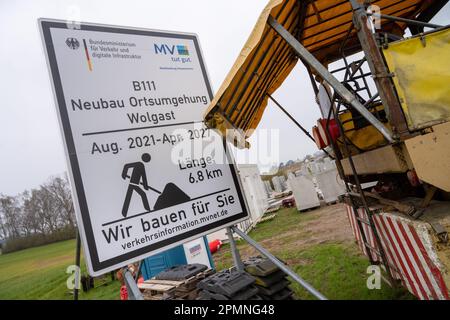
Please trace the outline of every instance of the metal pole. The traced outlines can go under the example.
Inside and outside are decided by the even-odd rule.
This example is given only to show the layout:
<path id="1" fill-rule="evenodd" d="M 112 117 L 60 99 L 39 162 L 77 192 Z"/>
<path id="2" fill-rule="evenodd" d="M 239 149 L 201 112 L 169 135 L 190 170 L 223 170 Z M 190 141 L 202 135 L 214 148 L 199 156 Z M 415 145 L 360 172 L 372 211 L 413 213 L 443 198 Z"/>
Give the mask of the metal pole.
<path id="1" fill-rule="evenodd" d="M 235 229 L 231 229 L 229 226 L 227 229 L 227 234 L 229 239 L 231 252 L 232 254 L 233 260 L 237 270 L 242 271 L 244 271 L 244 266 L 242 261 L 233 236 L 233 230 Z"/>
<path id="2" fill-rule="evenodd" d="M 79 233 L 77 228 L 76 235 L 76 244 L 75 263 L 76 267 L 75 276 L 74 298 L 74 300 L 78 300 L 79 296 L 80 275 L 81 272 L 80 267 L 81 247 L 81 241 Z"/>
<path id="3" fill-rule="evenodd" d="M 362 202 L 363 206 L 366 211 L 368 219 L 368 223 L 374 235 L 378 248 L 380 254 L 379 255 L 386 269 L 390 281 L 395 287 L 395 283 L 391 273 L 387 258 L 385 253 L 372 217 L 372 212 L 369 207 L 358 176 L 354 162 L 346 141 L 344 137 L 343 143 L 348 159 L 352 172 L 357 189 L 361 197 Z M 363 246 L 367 248 L 367 254 L 372 265 L 373 263 L 372 253 L 373 249 L 369 247 L 364 230 L 362 227 L 363 222 L 357 219 L 358 226 L 359 226 L 363 241 Z M 339 109 L 335 110 L 334 107 L 332 108 L 335 120 L 338 126 L 341 136 L 345 137 L 343 127 L 341 122 L 338 116 Z M 356 217 L 359 217 L 359 215 L 356 207 L 353 207 Z M 353 199 L 351 202 L 353 206 L 354 204 Z M 348 193 L 352 200 L 351 196 L 349 192 Z"/>
<path id="4" fill-rule="evenodd" d="M 359 102 L 357 98 L 330 73 L 310 52 L 275 19 L 271 16 L 269 16 L 268 21 L 269 25 L 291 46 L 293 50 L 333 88 L 337 94 L 338 94 L 348 103 L 353 107 L 377 129 L 390 143 L 395 142 L 391 132 L 369 111 Z"/>
<path id="5" fill-rule="evenodd" d="M 127 289 L 128 299 L 129 300 L 144 300 L 142 294 L 137 286 L 136 282 L 131 273 L 128 269 L 128 267 L 126 267 L 121 270 L 123 270 L 124 280 Z"/>
<path id="6" fill-rule="evenodd" d="M 230 228 L 245 240 L 252 246 L 265 256 L 278 267 L 289 276 L 293 278 L 297 282 L 310 293 L 314 296 L 320 300 L 329 300 L 314 288 L 307 282 L 298 275 L 283 263 L 274 256 L 268 251 L 247 235 L 236 227 L 232 227 Z"/>
<path id="7" fill-rule="evenodd" d="M 136 270 L 135 278 L 134 278 L 136 282 L 137 282 L 139 278 L 140 272 L 142 261 L 141 259 L 138 264 L 138 266 Z"/>
<path id="8" fill-rule="evenodd" d="M 314 143 L 316 143 L 315 140 L 308 131 L 301 126 L 301 124 L 297 122 L 295 118 L 289 113 L 284 108 L 280 103 L 269 94 L 267 92 L 267 95 L 275 104 L 279 109 L 289 117 L 289 119 L 295 123 L 299 129 L 301 129 L 307 137 L 311 139 Z M 326 155 L 333 159 L 334 157 L 331 156 L 325 149 L 321 149 Z"/>
<path id="9" fill-rule="evenodd" d="M 430 23 L 423 22 L 409 19 L 382 14 L 374 13 L 367 13 L 367 15 L 372 16 L 375 18 L 390 20 L 402 22 L 404 22 L 410 25 L 415 25 L 423 27 L 435 28 L 440 28 L 444 26 L 442 26 Z"/>
<path id="10" fill-rule="evenodd" d="M 303 61 L 302 62 L 307 70 L 315 95 L 317 96 L 319 92 L 318 86 L 311 71 L 311 70 L 310 66 Z"/>
<path id="11" fill-rule="evenodd" d="M 354 8 L 353 18 L 353 22 L 357 31 L 359 42 L 367 60 L 370 70 L 381 99 L 386 110 L 393 131 L 396 136 L 404 136 L 409 134 L 408 127 L 403 112 L 402 108 L 393 84 L 389 72 L 372 31 L 369 27 L 369 19 L 365 7 L 356 0 L 350 0 L 353 10 Z"/>
<path id="12" fill-rule="evenodd" d="M 293 116 L 286 111 L 277 100 L 276 100 L 269 94 L 266 95 L 275 103 L 275 104 L 280 110 L 288 116 L 290 120 L 294 122 L 297 126 L 297 127 L 303 131 L 305 135 L 313 141 L 315 142 L 314 138 L 311 136 L 309 132 L 300 125 L 301 124 L 297 122 Z"/>

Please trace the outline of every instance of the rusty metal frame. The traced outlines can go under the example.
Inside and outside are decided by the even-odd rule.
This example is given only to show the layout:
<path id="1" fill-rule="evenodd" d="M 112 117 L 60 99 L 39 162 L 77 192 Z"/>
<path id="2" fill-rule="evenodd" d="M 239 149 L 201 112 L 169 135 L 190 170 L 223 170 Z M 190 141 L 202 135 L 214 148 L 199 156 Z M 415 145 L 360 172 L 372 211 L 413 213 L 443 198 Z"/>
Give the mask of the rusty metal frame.
<path id="1" fill-rule="evenodd" d="M 388 142 L 392 143 L 394 142 L 394 138 L 391 132 L 369 111 L 358 101 L 356 97 L 335 78 L 312 54 L 279 23 L 271 16 L 269 16 L 268 23 L 292 48 L 302 59 L 305 62 L 321 76 L 343 99 L 353 107 L 365 118 L 385 137 Z"/>
<path id="2" fill-rule="evenodd" d="M 354 10 L 353 19 L 354 24 L 357 31 L 358 38 L 366 58 L 380 96 L 391 124 L 393 132 L 396 138 L 403 138 L 409 135 L 407 123 L 399 100 L 386 65 L 375 38 L 369 26 L 369 19 L 364 5 L 355 0 L 349 0 Z"/>

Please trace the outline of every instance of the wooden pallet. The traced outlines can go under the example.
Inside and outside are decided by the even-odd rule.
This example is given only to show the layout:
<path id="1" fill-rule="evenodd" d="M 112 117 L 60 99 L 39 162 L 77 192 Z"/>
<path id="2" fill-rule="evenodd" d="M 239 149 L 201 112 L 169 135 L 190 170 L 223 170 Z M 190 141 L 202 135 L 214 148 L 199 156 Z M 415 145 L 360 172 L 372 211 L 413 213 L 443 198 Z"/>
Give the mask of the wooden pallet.
<path id="1" fill-rule="evenodd" d="M 163 300 L 172 299 L 193 300 L 198 296 L 197 283 L 210 275 L 214 273 L 214 270 L 208 269 L 188 279 L 179 281 L 167 280 L 150 279 L 138 284 L 138 288 L 142 291 L 145 300 Z"/>
<path id="2" fill-rule="evenodd" d="M 278 215 L 276 214 L 269 214 L 271 215 L 266 215 L 261 218 L 257 223 L 257 224 L 272 220 L 273 219 Z"/>
<path id="3" fill-rule="evenodd" d="M 180 300 L 195 300 L 197 297 L 200 290 L 196 288 L 195 288 L 190 291 L 185 292 L 181 291 L 176 291 L 175 294 L 175 299 Z"/>
<path id="4" fill-rule="evenodd" d="M 178 284 L 179 283 L 175 284 L 174 281 L 165 281 L 152 279 L 146 281 L 143 283 L 138 283 L 138 287 L 142 292 L 144 299 L 149 300 L 164 300 L 173 297 L 175 293 L 175 289 Z"/>
<path id="5" fill-rule="evenodd" d="M 196 289 L 197 283 L 202 280 L 214 273 L 212 269 L 208 269 L 202 272 L 201 272 L 194 276 L 183 281 L 180 285 L 176 287 L 176 292 L 181 296 L 191 292 Z"/>

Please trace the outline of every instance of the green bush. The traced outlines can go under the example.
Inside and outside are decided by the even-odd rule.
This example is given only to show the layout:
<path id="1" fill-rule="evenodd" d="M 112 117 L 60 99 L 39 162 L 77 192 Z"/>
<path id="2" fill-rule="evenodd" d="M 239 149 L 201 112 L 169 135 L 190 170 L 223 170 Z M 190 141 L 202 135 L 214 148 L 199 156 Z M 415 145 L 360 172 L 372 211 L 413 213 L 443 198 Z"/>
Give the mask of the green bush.
<path id="1" fill-rule="evenodd" d="M 17 238 L 13 239 L 9 239 L 4 245 L 3 243 L 2 254 L 4 254 L 28 248 L 40 246 L 48 244 L 65 240 L 74 239 L 76 236 L 76 229 L 71 227 L 67 226 L 56 231 L 50 234 L 35 234 L 24 237 Z"/>

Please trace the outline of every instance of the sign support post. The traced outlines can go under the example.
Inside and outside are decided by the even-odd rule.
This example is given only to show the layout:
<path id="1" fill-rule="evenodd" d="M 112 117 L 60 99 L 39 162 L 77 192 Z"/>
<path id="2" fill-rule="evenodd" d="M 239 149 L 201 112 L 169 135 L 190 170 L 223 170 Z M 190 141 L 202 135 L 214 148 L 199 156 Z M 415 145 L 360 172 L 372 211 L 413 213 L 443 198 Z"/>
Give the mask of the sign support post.
<path id="1" fill-rule="evenodd" d="M 81 252 L 81 241 L 78 229 L 77 227 L 76 232 L 76 244 L 75 263 L 76 267 L 75 272 L 75 277 L 74 296 L 74 300 L 78 300 L 79 296 L 79 291 L 81 272 L 80 264 Z"/>
<path id="2" fill-rule="evenodd" d="M 229 227 L 225 230 L 227 230 L 227 235 L 230 243 L 230 247 L 233 259 L 234 264 L 237 270 L 242 271 L 244 271 L 244 266 L 240 256 L 240 254 L 237 248 L 235 240 L 233 234 L 232 228 L 230 227 Z"/>
<path id="3" fill-rule="evenodd" d="M 127 289 L 128 299 L 129 300 L 144 300 L 143 296 L 138 287 L 136 281 L 129 270 L 128 267 L 123 267 L 122 270 L 124 277 L 124 281 Z M 138 274 L 139 270 L 139 268 L 137 272 Z"/>

